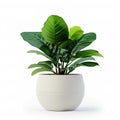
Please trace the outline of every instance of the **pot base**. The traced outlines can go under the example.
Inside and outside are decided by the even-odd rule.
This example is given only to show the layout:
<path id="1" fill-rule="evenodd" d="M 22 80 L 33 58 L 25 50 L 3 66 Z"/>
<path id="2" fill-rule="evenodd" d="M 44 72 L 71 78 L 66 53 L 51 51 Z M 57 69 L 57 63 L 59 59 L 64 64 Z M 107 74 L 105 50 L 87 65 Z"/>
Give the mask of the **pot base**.
<path id="1" fill-rule="evenodd" d="M 40 103 L 45 109 L 53 111 L 71 111 L 77 108 L 80 104 L 82 100 L 82 98 L 77 94 L 79 93 L 74 93 L 70 95 L 64 94 L 64 96 L 62 92 L 62 94 L 58 93 L 60 94 L 53 93 L 45 94 L 46 93 L 41 93 L 41 96 L 38 96 L 38 101 L 39 99 Z"/>

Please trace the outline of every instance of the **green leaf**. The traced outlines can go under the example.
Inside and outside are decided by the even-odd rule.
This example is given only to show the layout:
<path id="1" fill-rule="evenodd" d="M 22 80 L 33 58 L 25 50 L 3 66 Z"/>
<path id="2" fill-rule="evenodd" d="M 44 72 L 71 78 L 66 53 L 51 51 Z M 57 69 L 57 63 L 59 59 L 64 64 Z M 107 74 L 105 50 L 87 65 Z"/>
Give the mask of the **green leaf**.
<path id="1" fill-rule="evenodd" d="M 42 61 L 38 62 L 38 65 L 45 65 L 52 69 L 53 68 L 52 63 L 51 61 Z"/>
<path id="2" fill-rule="evenodd" d="M 86 62 L 82 63 L 78 66 L 85 66 L 92 67 L 100 65 L 96 62 Z"/>
<path id="3" fill-rule="evenodd" d="M 54 59 L 44 53 L 40 51 L 34 50 L 30 50 L 26 53 L 34 53 L 38 55 L 41 55 L 51 60 Z"/>
<path id="4" fill-rule="evenodd" d="M 78 67 L 83 66 L 92 67 L 100 65 L 96 62 L 82 62 L 84 63 L 79 63 L 74 66 L 72 66 L 68 67 L 69 72 L 68 73 L 68 74 L 74 70 Z"/>
<path id="5" fill-rule="evenodd" d="M 69 37 L 69 39 L 74 40 L 79 40 L 83 35 L 83 29 L 82 31 L 81 27 L 77 26 L 74 26 L 70 28 Z"/>
<path id="6" fill-rule="evenodd" d="M 84 62 L 90 60 L 96 60 L 92 57 L 84 57 L 86 58 L 81 58 L 77 60 L 73 63 L 69 66 L 71 67 L 75 67 Z"/>
<path id="7" fill-rule="evenodd" d="M 96 50 L 85 50 L 83 51 L 79 51 L 75 56 L 75 58 L 83 57 L 87 57 L 94 56 L 103 57 L 102 54 L 101 54 Z"/>
<path id="8" fill-rule="evenodd" d="M 39 68 L 34 70 L 31 74 L 32 75 L 34 75 L 40 72 L 49 71 L 53 71 L 50 69 L 46 68 L 42 67 L 44 68 Z"/>
<path id="9" fill-rule="evenodd" d="M 52 52 L 44 42 L 43 43 L 41 32 L 22 32 L 21 35 L 23 39 L 33 46 L 39 49 L 47 55 L 50 56 L 52 56 Z"/>
<path id="10" fill-rule="evenodd" d="M 28 69 L 37 67 L 41 67 L 41 65 L 37 64 L 31 64 L 28 68 Z"/>
<path id="11" fill-rule="evenodd" d="M 78 41 L 72 50 L 71 54 L 75 54 L 76 53 L 82 49 L 88 46 L 95 40 L 96 40 L 96 34 L 91 32 L 91 33 L 84 34 L 80 40 L 78 40 Z"/>
<path id="12" fill-rule="evenodd" d="M 40 67 L 44 67 L 48 69 L 53 69 L 49 66 L 44 64 L 31 64 L 28 68 L 28 69 L 31 68 Z"/>
<path id="13" fill-rule="evenodd" d="M 52 63 L 51 61 L 40 61 L 42 62 L 38 62 L 37 64 L 31 64 L 28 68 L 43 67 L 48 68 L 48 69 L 52 69 L 53 68 Z"/>
<path id="14" fill-rule="evenodd" d="M 84 58 L 80 58 L 68 66 L 69 74 L 71 72 L 76 68 L 82 65 L 82 63 L 87 62 L 85 61 L 96 60 L 92 57 L 86 57 Z M 74 60 L 75 60 L 75 59 L 74 58 Z"/>
<path id="15" fill-rule="evenodd" d="M 72 40 L 68 39 L 70 40 L 67 40 L 63 42 L 59 45 L 59 48 L 64 48 L 68 47 L 72 44 Z"/>
<path id="16" fill-rule="evenodd" d="M 52 63 L 57 64 L 57 60 L 56 62 L 52 56 L 50 56 L 46 55 L 46 54 L 36 50 L 30 50 L 26 53 L 34 53 L 38 55 L 42 55 L 50 60 Z"/>
<path id="17" fill-rule="evenodd" d="M 68 39 L 68 29 L 67 25 L 63 19 L 63 18 L 60 17 L 56 15 L 51 15 L 51 17 L 50 15 L 44 24 L 43 28 L 42 29 L 42 35 L 45 41 L 46 41 L 51 44 L 56 44 L 56 43 L 64 41 Z"/>
<path id="18" fill-rule="evenodd" d="M 53 67 L 51 63 L 51 61 L 42 61 L 37 64 L 32 64 L 27 68 L 32 68 L 39 67 L 39 68 L 34 70 L 32 73 L 32 75 L 36 74 L 36 73 L 45 71 L 49 71 L 53 72 L 52 67 Z"/>
<path id="19" fill-rule="evenodd" d="M 41 32 L 22 32 L 21 35 L 23 39 L 33 46 L 37 48 L 39 48 L 44 45 L 42 41 L 41 42 L 42 37 Z"/>
<path id="20" fill-rule="evenodd" d="M 36 53 L 38 55 L 43 55 L 45 54 L 41 52 L 36 50 L 30 50 L 26 52 L 29 53 Z"/>

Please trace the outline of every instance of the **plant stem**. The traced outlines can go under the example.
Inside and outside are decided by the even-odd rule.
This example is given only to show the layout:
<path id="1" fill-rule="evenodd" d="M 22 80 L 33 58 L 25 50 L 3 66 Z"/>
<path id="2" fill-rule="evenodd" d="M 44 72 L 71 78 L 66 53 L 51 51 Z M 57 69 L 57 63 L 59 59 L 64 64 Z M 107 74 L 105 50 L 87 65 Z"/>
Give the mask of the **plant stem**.
<path id="1" fill-rule="evenodd" d="M 57 72 L 57 67 L 55 67 L 56 75 L 58 71 Z"/>
<path id="2" fill-rule="evenodd" d="M 55 74 L 57 73 L 53 70 L 52 72 Z"/>
<path id="3" fill-rule="evenodd" d="M 62 68 L 64 68 L 64 62 L 61 62 Z"/>

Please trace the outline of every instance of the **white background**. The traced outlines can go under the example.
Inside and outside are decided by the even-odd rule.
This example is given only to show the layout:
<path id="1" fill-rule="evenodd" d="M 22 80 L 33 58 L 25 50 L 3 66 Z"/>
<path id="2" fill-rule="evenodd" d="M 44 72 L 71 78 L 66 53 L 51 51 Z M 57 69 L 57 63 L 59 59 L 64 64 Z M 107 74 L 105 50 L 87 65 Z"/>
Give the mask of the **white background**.
<path id="1" fill-rule="evenodd" d="M 120 32 L 119 23 L 119 0 L 70 0 L 7 0 L 0 0 L 0 119 L 3 120 L 43 120 L 57 120 L 55 119 L 66 120 L 67 119 L 72 120 L 76 119 L 77 120 L 114 120 L 112 119 L 119 120 L 120 118 L 120 79 L 120 47 L 119 30 Z M 50 112 L 44 110 L 39 104 L 37 100 L 35 91 L 36 87 L 36 80 L 38 76 L 31 77 L 31 71 L 27 70 L 27 66 L 32 63 L 37 62 L 40 60 L 43 60 L 43 57 L 31 54 L 27 54 L 26 51 L 34 48 L 22 40 L 20 33 L 24 31 L 40 31 L 45 20 L 50 14 L 56 14 L 62 16 L 70 27 L 74 25 L 78 25 L 82 27 L 85 32 L 97 32 L 97 40 L 88 48 L 96 49 L 100 51 L 104 56 L 104 58 L 96 58 L 100 65 L 100 67 L 88 68 L 78 68 L 74 73 L 82 73 L 84 78 L 85 88 L 85 96 L 83 101 L 79 108 L 75 111 L 65 112 Z"/>

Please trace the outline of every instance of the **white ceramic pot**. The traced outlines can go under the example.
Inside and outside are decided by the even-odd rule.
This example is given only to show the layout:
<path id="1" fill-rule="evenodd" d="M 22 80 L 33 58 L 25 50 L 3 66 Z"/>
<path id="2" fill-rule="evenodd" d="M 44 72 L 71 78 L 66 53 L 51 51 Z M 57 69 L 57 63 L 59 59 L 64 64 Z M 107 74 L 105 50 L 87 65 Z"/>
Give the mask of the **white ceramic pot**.
<path id="1" fill-rule="evenodd" d="M 45 74 L 41 74 L 38 79 L 37 82 L 37 96 L 40 103 L 45 109 L 55 111 L 60 111 L 73 110 L 77 108 L 80 104 L 83 98 L 84 94 L 84 87 L 83 78 L 81 74 L 77 74 L 61 75 Z"/>

